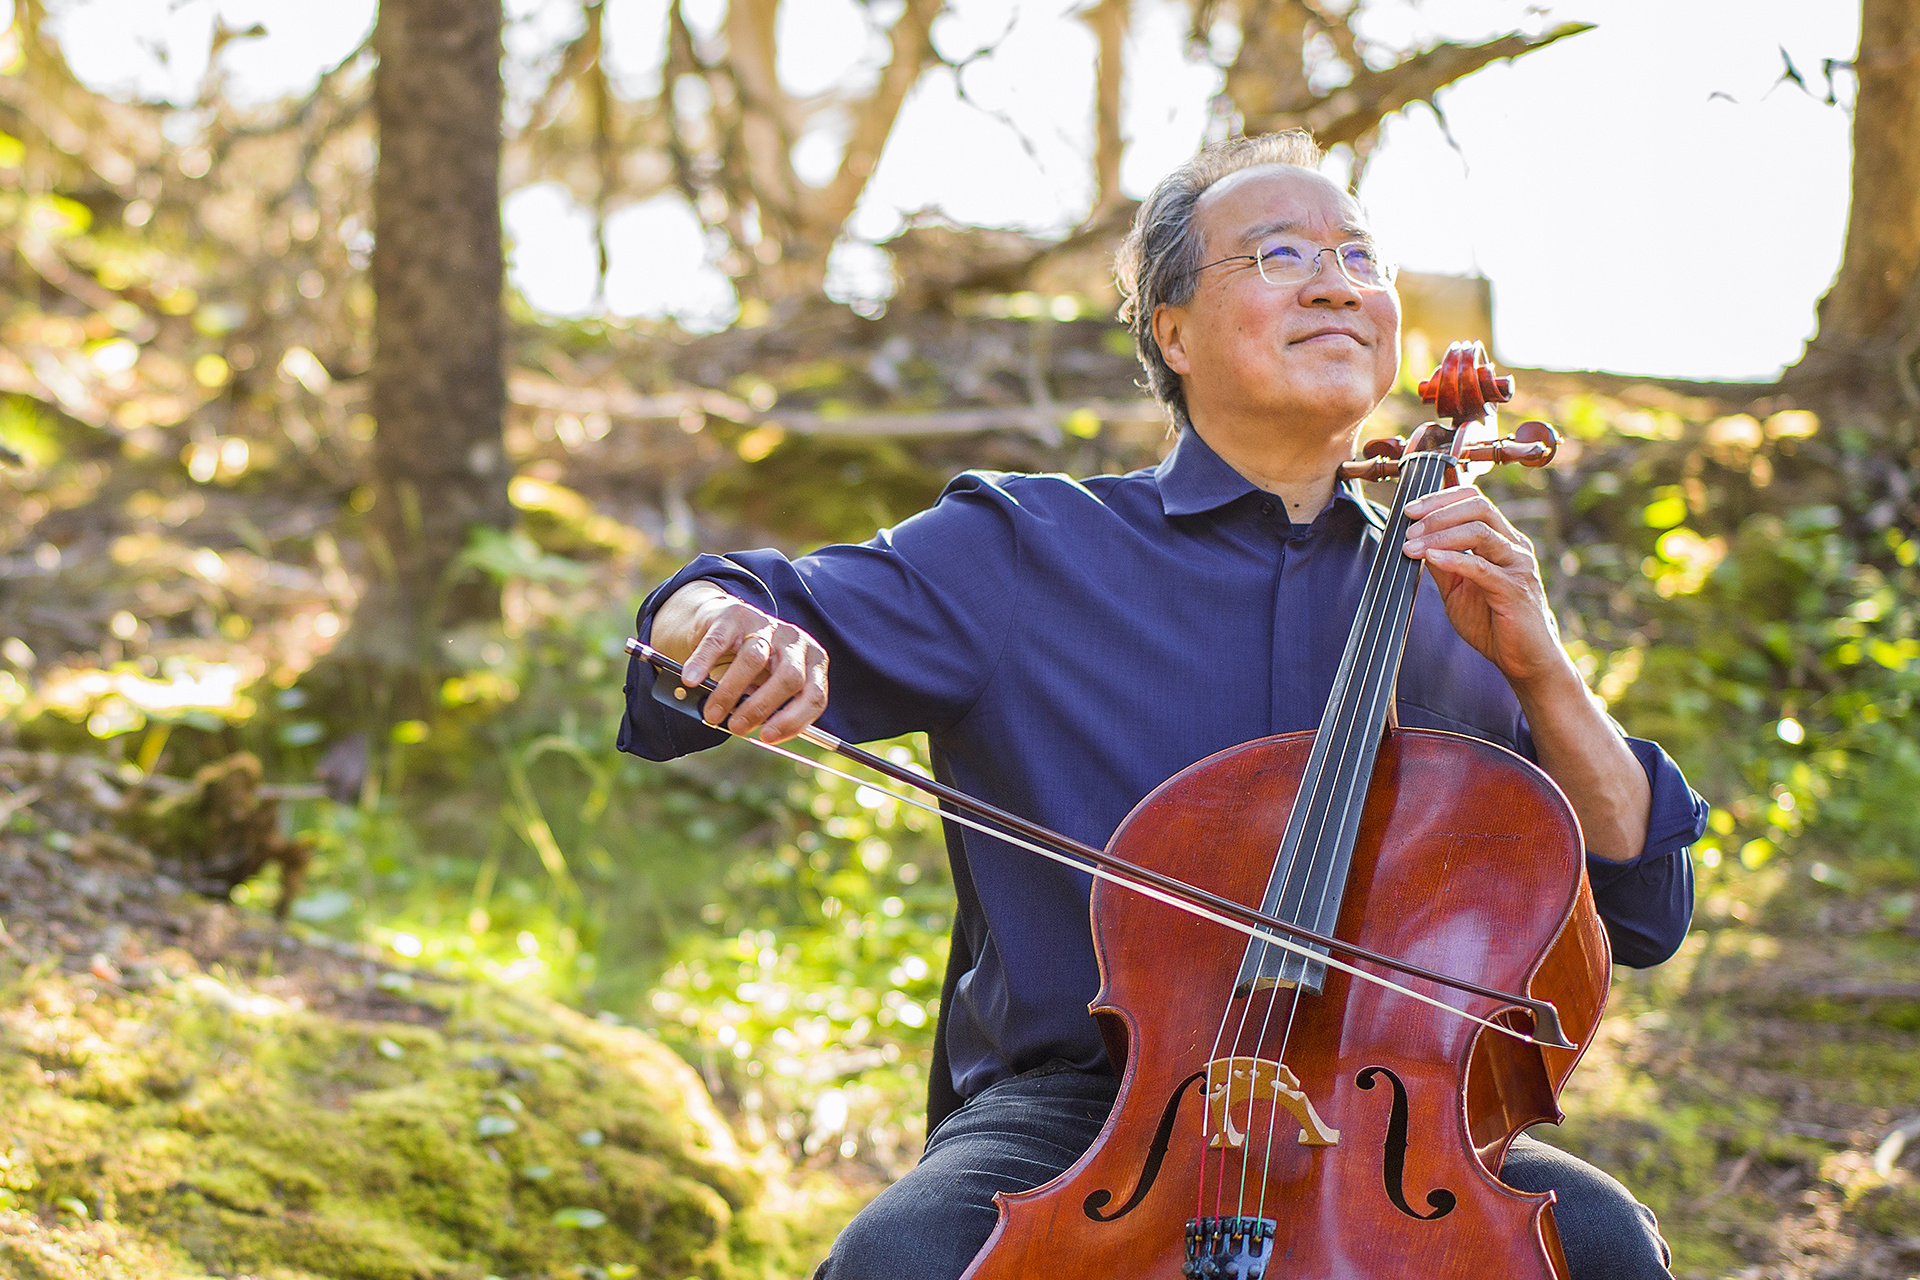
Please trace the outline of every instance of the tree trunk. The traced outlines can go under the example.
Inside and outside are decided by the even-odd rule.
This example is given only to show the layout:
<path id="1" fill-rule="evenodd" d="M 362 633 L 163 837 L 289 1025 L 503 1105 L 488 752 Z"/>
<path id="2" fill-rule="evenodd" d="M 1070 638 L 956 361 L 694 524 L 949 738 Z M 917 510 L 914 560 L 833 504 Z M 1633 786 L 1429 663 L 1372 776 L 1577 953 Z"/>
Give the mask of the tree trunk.
<path id="1" fill-rule="evenodd" d="M 1894 526 L 1920 530 L 1920 0 L 1863 0 L 1861 46 L 1855 60 L 1858 88 L 1854 114 L 1851 205 L 1842 263 L 1832 287 L 1820 303 L 1818 329 L 1801 360 L 1784 374 L 1781 384 L 1801 406 L 1813 410 L 1826 425 L 1822 435 L 1844 505 L 1862 533 Z"/>
<path id="2" fill-rule="evenodd" d="M 374 377 L 376 496 L 369 535 L 376 571 L 350 640 L 354 655 L 390 667 L 438 668 L 439 635 L 448 624 L 497 618 L 497 590 L 472 575 L 455 580 L 448 571 L 477 525 L 505 526 L 510 517 L 502 428 L 505 398 L 503 363 L 503 263 L 499 200 L 502 93 L 500 73 L 502 12 L 497 0 L 382 0 L 374 42 L 379 61 L 374 92 L 381 151 L 374 192 L 376 238 L 371 270 L 376 299 Z"/>
<path id="3" fill-rule="evenodd" d="M 1102 0 L 1080 15 L 1097 40 L 1094 156 L 1095 198 L 1089 221 L 1100 212 L 1121 204 L 1125 199 L 1119 184 L 1124 145 L 1121 123 L 1123 108 L 1124 44 L 1130 22 L 1131 0 Z"/>
<path id="4" fill-rule="evenodd" d="M 1801 394 L 1909 420 L 1920 403 L 1920 0 L 1863 0 L 1861 46 L 1855 62 L 1858 86 L 1853 129 L 1854 153 L 1850 216 L 1842 263 L 1833 286 L 1820 304 L 1817 335 L 1800 363 L 1788 374 L 1788 382 Z"/>

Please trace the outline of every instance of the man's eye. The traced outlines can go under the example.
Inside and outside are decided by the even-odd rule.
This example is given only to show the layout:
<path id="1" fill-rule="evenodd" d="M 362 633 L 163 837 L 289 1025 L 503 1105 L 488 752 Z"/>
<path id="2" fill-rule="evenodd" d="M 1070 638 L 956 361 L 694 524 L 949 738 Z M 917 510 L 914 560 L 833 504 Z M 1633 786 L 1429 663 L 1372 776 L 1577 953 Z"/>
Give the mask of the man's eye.
<path id="1" fill-rule="evenodd" d="M 1356 267 L 1377 265 L 1379 261 L 1378 253 L 1371 247 L 1360 244 L 1349 244 L 1341 248 L 1342 259 L 1349 267 Z"/>
<path id="2" fill-rule="evenodd" d="M 1300 245 L 1284 242 L 1269 242 L 1261 246 L 1259 254 L 1262 261 L 1268 263 L 1297 263 L 1306 261 L 1307 253 Z"/>

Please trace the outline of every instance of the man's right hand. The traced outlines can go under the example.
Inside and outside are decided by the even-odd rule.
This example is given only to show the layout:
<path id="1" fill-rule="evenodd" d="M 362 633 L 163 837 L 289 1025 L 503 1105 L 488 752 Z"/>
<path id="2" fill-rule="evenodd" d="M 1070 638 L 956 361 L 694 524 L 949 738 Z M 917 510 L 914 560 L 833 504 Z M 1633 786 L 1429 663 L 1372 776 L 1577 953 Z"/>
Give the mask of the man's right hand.
<path id="1" fill-rule="evenodd" d="M 737 734 L 753 734 L 768 742 L 788 741 L 817 720 L 827 706 L 827 653 L 811 635 L 726 593 L 712 582 L 694 581 L 672 594 L 656 613 L 651 636 L 654 647 L 683 664 L 683 682 L 691 688 L 712 674 L 718 687 L 705 701 L 705 721 Z"/>

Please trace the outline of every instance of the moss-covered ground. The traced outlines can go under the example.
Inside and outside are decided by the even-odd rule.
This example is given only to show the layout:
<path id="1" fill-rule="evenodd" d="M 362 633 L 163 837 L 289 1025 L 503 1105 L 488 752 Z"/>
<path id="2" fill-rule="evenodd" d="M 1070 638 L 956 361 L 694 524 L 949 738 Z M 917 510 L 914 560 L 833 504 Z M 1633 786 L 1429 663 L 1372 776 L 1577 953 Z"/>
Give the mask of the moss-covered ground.
<path id="1" fill-rule="evenodd" d="M 693 1070 L 644 1034 L 489 986 L 438 981 L 302 942 L 280 931 L 235 929 L 212 964 L 177 946 L 146 954 L 137 937 L 82 968 L 18 954 L 0 972 L 0 1276 L 53 1280 L 248 1275 L 286 1280 L 424 1280 L 429 1277 L 750 1277 L 804 1274 L 842 1205 L 831 1183 L 805 1193 L 778 1164 L 738 1147 Z"/>
<path id="2" fill-rule="evenodd" d="M 1657 1212 L 1675 1254 L 1673 1269 L 1682 1278 L 1906 1280 L 1920 1272 L 1920 1143 L 1888 1143 L 1892 1130 L 1920 1113 L 1920 939 L 1904 931 L 1854 925 L 1777 897 L 1763 925 L 1694 933 L 1674 962 L 1645 974 L 1618 973 L 1609 1019 L 1562 1100 L 1569 1122 L 1537 1134 L 1593 1160 L 1621 1178 Z"/>

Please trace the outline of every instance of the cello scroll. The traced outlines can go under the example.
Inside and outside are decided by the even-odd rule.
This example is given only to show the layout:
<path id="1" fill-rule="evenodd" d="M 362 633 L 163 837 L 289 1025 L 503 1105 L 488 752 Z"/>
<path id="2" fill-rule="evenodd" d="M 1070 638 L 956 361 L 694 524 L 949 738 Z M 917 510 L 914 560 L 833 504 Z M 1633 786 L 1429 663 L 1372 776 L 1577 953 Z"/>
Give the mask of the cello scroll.
<path id="1" fill-rule="evenodd" d="M 1452 425 L 1430 423 L 1416 431 L 1411 443 L 1399 436 L 1367 442 L 1360 458 L 1340 464 L 1338 475 L 1341 480 L 1379 481 L 1398 477 L 1408 451 L 1446 450 L 1457 463 L 1518 464 L 1532 468 L 1548 465 L 1558 452 L 1559 436 L 1552 426 L 1542 421 L 1524 421 L 1511 437 L 1463 443 L 1458 437 L 1465 426 L 1489 420 L 1492 407 L 1512 399 L 1513 378 L 1495 375 L 1481 343 L 1454 343 L 1433 375 L 1419 384 L 1419 395 Z"/>

